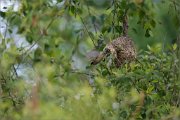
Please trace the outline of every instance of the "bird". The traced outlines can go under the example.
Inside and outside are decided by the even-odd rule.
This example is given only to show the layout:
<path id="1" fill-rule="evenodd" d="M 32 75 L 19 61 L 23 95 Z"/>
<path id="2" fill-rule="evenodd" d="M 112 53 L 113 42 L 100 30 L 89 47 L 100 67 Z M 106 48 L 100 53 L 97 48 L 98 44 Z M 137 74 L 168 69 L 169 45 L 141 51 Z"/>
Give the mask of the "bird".
<path id="1" fill-rule="evenodd" d="M 98 64 L 99 63 L 104 59 L 105 59 L 110 55 L 114 56 L 114 57 L 113 61 L 115 65 L 117 68 L 121 67 L 124 63 L 129 62 L 130 62 L 136 59 L 136 49 L 134 43 L 130 37 L 126 36 L 123 36 L 119 37 L 113 40 L 104 47 L 103 51 L 99 52 L 94 50 L 90 52 L 87 54 L 88 58 L 91 58 L 91 64 L 94 65 Z"/>
<path id="2" fill-rule="evenodd" d="M 118 68 L 122 66 L 124 64 L 131 61 L 135 60 L 137 55 L 135 46 L 133 40 L 128 35 L 128 20 L 127 13 L 128 9 L 126 9 L 124 13 L 123 20 L 123 35 L 113 40 L 104 47 L 103 51 L 99 52 L 98 50 L 97 54 L 92 54 L 95 53 L 95 50 L 86 55 L 94 55 L 93 57 L 89 56 L 93 59 L 91 59 L 91 64 L 94 65 L 98 64 L 99 63 L 104 59 L 111 55 L 112 55 L 114 59 L 113 58 L 114 65 Z"/>

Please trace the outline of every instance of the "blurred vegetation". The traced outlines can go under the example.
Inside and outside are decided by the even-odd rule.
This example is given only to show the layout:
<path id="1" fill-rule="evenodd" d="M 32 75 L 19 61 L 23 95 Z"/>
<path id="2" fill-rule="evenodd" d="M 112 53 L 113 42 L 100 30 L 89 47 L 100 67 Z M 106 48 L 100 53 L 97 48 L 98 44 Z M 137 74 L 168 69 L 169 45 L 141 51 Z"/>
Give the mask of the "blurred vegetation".
<path id="1" fill-rule="evenodd" d="M 19 11 L 15 12 L 10 9 L 6 12 L 0 12 L 0 16 L 7 21 L 7 25 L 6 32 L 0 34 L 1 43 L 0 46 L 0 119 L 3 120 L 127 120 L 133 120 L 137 119 L 142 120 L 146 119 L 165 120 L 176 120 L 180 119 L 180 62 L 179 64 L 180 51 L 179 47 L 180 43 L 180 14 L 180 5 L 179 0 L 56 0 L 31 0 L 31 2 L 27 0 L 21 0 Z M 87 52 L 95 48 L 101 50 L 109 42 L 115 38 L 122 35 L 123 27 L 122 23 L 125 11 L 128 10 L 128 23 L 129 25 L 128 34 L 134 41 L 138 51 L 137 60 L 129 64 L 125 64 L 120 68 L 107 67 L 107 61 L 103 61 L 99 64 L 95 66 L 90 65 L 86 57 Z M 15 42 L 15 38 L 12 34 L 14 29 L 17 29 L 17 34 L 23 38 Z M 17 46 L 17 42 L 23 40 L 28 41 L 28 46 Z M 6 37 L 7 33 L 10 37 Z"/>

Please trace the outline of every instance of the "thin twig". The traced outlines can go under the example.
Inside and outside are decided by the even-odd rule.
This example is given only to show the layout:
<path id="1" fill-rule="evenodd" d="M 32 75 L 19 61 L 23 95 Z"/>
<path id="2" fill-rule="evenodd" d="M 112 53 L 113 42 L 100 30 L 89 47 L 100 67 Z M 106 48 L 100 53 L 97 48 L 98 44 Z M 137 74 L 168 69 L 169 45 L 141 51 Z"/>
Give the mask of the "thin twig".
<path id="1" fill-rule="evenodd" d="M 93 36 L 89 34 L 91 33 L 88 32 L 87 26 L 86 26 L 84 21 L 80 15 L 80 18 L 83 24 L 86 31 L 90 38 L 93 43 L 94 47 L 96 47 L 96 45 L 92 37 Z"/>
<path id="2" fill-rule="evenodd" d="M 34 41 L 36 42 L 31 45 L 33 46 L 29 46 L 31 47 L 27 49 L 22 55 L 24 55 L 28 53 L 28 51 L 29 51 L 36 45 L 39 40 L 41 40 L 44 35 L 45 34 L 41 34 L 37 40 Z M 57 16 L 55 16 L 49 23 L 45 29 L 46 32 L 55 20 Z M 26 57 L 26 56 L 25 55 L 25 57 Z"/>
<path id="3" fill-rule="evenodd" d="M 14 65 L 13 64 L 13 69 L 16 76 L 17 78 L 18 76 L 18 74 L 16 69 Z"/>
<path id="4" fill-rule="evenodd" d="M 114 30 L 115 24 L 115 13 L 117 13 L 116 10 L 117 12 L 116 8 L 115 3 L 116 5 L 116 0 L 113 0 L 112 4 L 114 8 L 113 15 L 113 19 L 112 23 L 113 29 L 113 34 L 115 38 Z"/>
<path id="5" fill-rule="evenodd" d="M 128 16 L 127 18 L 128 7 L 125 11 L 124 15 L 123 16 L 123 35 L 126 36 L 127 36 L 128 32 Z"/>
<path id="6" fill-rule="evenodd" d="M 93 26 L 96 33 L 97 35 L 97 29 L 95 23 L 93 21 Z M 91 14 L 90 9 L 88 3 L 87 6 L 89 16 L 91 16 Z"/>
<path id="7" fill-rule="evenodd" d="M 81 74 L 90 76 L 94 76 L 96 75 L 84 72 L 76 71 L 73 70 L 69 72 L 74 73 Z"/>
<path id="8" fill-rule="evenodd" d="M 137 105 L 135 110 L 131 115 L 131 119 L 136 119 L 138 115 L 139 113 L 140 115 L 141 109 L 142 109 L 144 105 L 145 97 L 146 96 L 144 92 L 142 90 L 139 95 L 139 99 L 140 97 L 139 101 L 138 106 Z"/>

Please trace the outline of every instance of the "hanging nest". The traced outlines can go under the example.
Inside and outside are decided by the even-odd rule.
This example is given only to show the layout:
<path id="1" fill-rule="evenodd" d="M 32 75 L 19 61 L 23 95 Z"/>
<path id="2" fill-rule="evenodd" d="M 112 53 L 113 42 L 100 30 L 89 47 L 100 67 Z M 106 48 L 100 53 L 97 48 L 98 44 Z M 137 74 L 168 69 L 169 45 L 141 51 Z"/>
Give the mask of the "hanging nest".
<path id="1" fill-rule="evenodd" d="M 99 63 L 101 61 L 106 58 L 110 55 L 112 55 L 114 59 L 113 60 L 114 63 L 116 67 L 119 67 L 123 65 L 124 63 L 129 62 L 130 62 L 136 59 L 136 50 L 133 42 L 131 38 L 127 36 L 128 30 L 128 25 L 127 10 L 129 9 L 126 9 L 123 17 L 123 36 L 120 37 L 114 40 L 105 46 L 105 47 L 102 52 L 97 52 L 94 55 L 95 51 L 91 52 L 87 54 L 88 58 L 91 58 L 91 64 L 95 65 Z"/>
<path id="2" fill-rule="evenodd" d="M 121 36 L 123 37 L 120 37 L 114 40 L 105 46 L 105 47 L 102 52 L 100 52 L 94 56 L 93 55 L 93 59 L 91 59 L 91 64 L 95 65 L 97 64 L 104 59 L 106 59 L 109 55 L 113 55 L 114 58 L 113 61 L 116 67 L 119 67 L 123 65 L 124 63 L 133 61 L 134 59 L 135 61 L 136 55 L 136 50 L 133 42 L 132 39 L 126 36 Z M 91 54 L 92 54 L 91 52 L 86 56 L 90 57 L 92 56 L 87 56 Z"/>
<path id="3" fill-rule="evenodd" d="M 104 50 L 108 52 L 109 51 L 108 55 L 109 54 L 113 54 L 114 58 L 114 63 L 116 67 L 119 67 L 125 63 L 128 62 L 135 60 L 136 56 L 136 52 L 134 44 L 132 40 L 130 39 L 132 38 L 126 37 L 120 37 L 114 40 L 106 46 Z"/>

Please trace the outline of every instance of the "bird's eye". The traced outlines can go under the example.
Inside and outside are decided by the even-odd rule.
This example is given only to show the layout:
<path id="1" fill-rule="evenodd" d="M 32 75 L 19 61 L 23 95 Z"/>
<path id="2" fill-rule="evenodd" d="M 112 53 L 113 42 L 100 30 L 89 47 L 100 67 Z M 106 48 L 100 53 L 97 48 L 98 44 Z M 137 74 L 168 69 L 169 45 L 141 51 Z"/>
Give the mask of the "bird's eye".
<path id="1" fill-rule="evenodd" d="M 104 52 L 107 54 L 110 53 L 110 49 L 106 48 L 105 48 Z"/>

